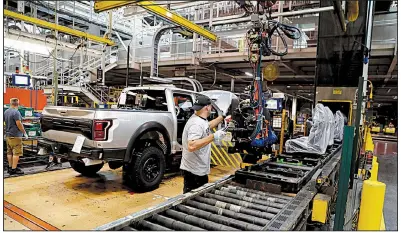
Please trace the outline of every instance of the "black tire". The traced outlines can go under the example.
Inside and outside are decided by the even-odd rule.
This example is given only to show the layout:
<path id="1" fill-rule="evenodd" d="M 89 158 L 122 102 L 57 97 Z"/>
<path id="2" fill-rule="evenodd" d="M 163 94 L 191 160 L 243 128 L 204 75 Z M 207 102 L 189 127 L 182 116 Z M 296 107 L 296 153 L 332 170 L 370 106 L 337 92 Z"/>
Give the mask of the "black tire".
<path id="1" fill-rule="evenodd" d="M 132 155 L 135 156 L 131 163 L 124 166 L 124 175 L 125 181 L 129 186 L 138 191 L 150 191 L 158 188 L 161 182 L 164 175 L 166 166 L 165 157 L 163 153 L 159 148 L 152 146 L 146 148 L 141 152 L 139 158 L 138 155 Z"/>
<path id="2" fill-rule="evenodd" d="M 72 168 L 77 172 L 85 176 L 92 176 L 94 175 L 103 167 L 104 163 L 92 165 L 90 166 L 85 166 L 85 164 L 83 162 L 79 161 L 74 161 L 70 160 L 69 162 Z"/>

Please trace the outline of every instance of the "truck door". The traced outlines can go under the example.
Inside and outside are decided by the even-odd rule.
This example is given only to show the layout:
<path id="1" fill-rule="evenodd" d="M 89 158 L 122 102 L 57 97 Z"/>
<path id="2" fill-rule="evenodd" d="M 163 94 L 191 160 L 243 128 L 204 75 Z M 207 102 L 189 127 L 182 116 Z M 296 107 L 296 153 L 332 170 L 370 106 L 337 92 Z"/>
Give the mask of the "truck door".
<path id="1" fill-rule="evenodd" d="M 193 104 L 193 100 L 191 95 L 189 94 L 185 94 L 177 92 L 176 91 L 173 95 L 174 102 L 177 119 L 177 142 L 182 145 L 182 136 L 183 130 L 187 121 L 191 117 L 194 112 L 192 109 Z"/>

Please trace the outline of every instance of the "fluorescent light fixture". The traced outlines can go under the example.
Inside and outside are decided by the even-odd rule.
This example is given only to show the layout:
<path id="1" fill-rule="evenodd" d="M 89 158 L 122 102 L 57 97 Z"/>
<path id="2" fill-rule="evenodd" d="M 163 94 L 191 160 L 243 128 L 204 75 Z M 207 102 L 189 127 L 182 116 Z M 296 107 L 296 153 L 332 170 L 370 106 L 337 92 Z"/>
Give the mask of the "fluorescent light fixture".
<path id="1" fill-rule="evenodd" d="M 23 51 L 28 51 L 34 53 L 46 55 L 49 55 L 49 53 L 51 49 L 48 47 L 40 44 L 32 43 L 20 40 L 16 40 L 8 38 L 4 38 L 4 47 L 7 47 L 12 48 L 18 51 L 25 50 Z"/>
<path id="2" fill-rule="evenodd" d="M 245 72 L 245 75 L 252 77 L 253 75 L 251 73 L 247 72 Z"/>
<path id="3" fill-rule="evenodd" d="M 287 88 L 290 88 L 292 86 L 287 86 Z"/>

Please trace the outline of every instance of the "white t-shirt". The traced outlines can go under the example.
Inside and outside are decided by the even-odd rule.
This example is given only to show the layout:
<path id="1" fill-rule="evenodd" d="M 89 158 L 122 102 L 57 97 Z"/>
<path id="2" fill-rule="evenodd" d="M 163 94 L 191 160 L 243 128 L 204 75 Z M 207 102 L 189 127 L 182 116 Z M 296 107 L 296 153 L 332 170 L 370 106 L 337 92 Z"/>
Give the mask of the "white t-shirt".
<path id="1" fill-rule="evenodd" d="M 210 133 L 209 122 L 205 119 L 198 116 L 194 114 L 187 122 L 184 128 L 182 138 L 183 149 L 181 162 L 180 169 L 185 170 L 199 176 L 209 175 L 210 171 L 210 165 L 211 147 L 211 143 L 205 146 L 196 151 L 192 152 L 188 152 L 188 141 L 193 140 L 201 139 L 207 137 Z"/>

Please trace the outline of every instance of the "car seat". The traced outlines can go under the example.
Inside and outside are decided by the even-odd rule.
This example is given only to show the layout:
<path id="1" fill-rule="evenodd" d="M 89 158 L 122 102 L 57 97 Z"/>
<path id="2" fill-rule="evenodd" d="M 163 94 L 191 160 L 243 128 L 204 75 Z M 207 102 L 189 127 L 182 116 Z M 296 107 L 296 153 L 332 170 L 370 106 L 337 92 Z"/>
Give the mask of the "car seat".
<path id="1" fill-rule="evenodd" d="M 286 141 L 285 145 L 286 153 L 304 153 L 321 155 L 325 153 L 327 148 L 328 142 L 326 130 L 328 129 L 329 123 L 329 119 L 328 112 L 326 112 L 325 107 L 321 104 L 317 104 L 313 111 L 313 115 L 312 119 L 313 123 L 309 136 L 288 140 Z"/>
<path id="2" fill-rule="evenodd" d="M 343 133 L 345 122 L 345 117 L 342 112 L 338 110 L 335 115 L 335 124 L 334 137 L 334 141 L 340 143 L 338 142 L 342 142 L 343 138 Z"/>

